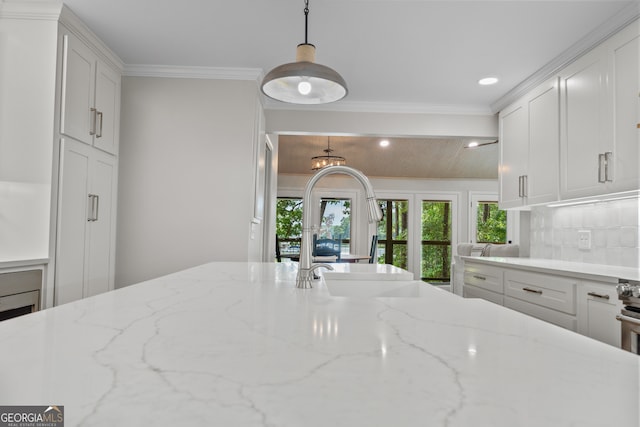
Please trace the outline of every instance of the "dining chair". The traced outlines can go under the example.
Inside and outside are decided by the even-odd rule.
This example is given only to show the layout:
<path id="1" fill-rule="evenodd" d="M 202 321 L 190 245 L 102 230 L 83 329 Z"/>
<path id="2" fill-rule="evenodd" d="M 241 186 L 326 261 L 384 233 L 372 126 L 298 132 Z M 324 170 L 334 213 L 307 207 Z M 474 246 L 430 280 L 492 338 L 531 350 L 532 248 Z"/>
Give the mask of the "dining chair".
<path id="1" fill-rule="evenodd" d="M 280 241 L 278 235 L 276 235 L 276 258 L 277 262 L 282 262 L 281 252 L 280 245 Z"/>
<path id="2" fill-rule="evenodd" d="M 377 249 L 378 235 L 373 235 L 371 245 L 370 252 L 369 264 L 377 263 Z"/>
<path id="3" fill-rule="evenodd" d="M 313 251 L 312 255 L 315 257 L 317 256 L 319 257 L 336 256 L 336 262 L 340 262 L 341 258 L 341 240 L 340 236 L 337 240 L 331 239 L 318 239 L 317 234 L 314 234 L 313 241 Z"/>

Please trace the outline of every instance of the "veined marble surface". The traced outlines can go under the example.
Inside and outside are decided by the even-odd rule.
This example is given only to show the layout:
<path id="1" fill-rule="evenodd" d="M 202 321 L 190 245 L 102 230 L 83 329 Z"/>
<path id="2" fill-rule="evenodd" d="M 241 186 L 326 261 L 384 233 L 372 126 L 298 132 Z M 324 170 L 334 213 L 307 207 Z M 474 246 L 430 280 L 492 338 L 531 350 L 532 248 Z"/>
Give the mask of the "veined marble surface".
<path id="1" fill-rule="evenodd" d="M 349 298 L 329 296 L 323 281 L 310 290 L 295 289 L 296 264 L 212 263 L 101 295 L 0 323 L 0 405 L 65 405 L 65 426 L 75 426 L 367 426 L 595 426 L 637 427 L 639 423 L 640 357 L 482 300 L 466 300 L 425 284 L 432 294 L 429 298 Z"/>

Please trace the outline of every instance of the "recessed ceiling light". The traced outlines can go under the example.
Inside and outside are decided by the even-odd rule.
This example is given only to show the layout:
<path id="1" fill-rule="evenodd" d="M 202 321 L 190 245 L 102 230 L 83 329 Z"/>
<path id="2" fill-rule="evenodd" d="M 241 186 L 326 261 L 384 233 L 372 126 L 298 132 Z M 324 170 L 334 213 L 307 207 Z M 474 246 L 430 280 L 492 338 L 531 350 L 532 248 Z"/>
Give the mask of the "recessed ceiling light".
<path id="1" fill-rule="evenodd" d="M 381 140 L 379 143 L 379 144 L 381 147 L 385 147 L 389 146 L 390 142 L 387 140 Z"/>
<path id="2" fill-rule="evenodd" d="M 478 81 L 478 84 L 483 85 L 492 85 L 497 83 L 498 82 L 498 78 L 494 77 L 485 77 L 487 78 L 483 78 Z"/>

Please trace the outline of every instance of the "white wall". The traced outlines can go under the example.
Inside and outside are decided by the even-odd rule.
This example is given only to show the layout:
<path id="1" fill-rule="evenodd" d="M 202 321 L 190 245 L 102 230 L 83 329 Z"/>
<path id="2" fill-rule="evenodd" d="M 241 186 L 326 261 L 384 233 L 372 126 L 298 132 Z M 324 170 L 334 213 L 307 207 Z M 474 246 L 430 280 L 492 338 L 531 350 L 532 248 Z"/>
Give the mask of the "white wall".
<path id="1" fill-rule="evenodd" d="M 0 261 L 48 258 L 49 254 L 49 236 L 53 143 L 57 39 L 57 20 L 51 17 L 47 19 L 0 19 Z"/>
<path id="2" fill-rule="evenodd" d="M 210 261 L 247 261 L 250 257 L 249 243 L 253 210 L 254 170 L 254 147 L 258 93 L 256 82 L 244 81 L 147 77 L 124 77 L 122 87 L 122 98 L 117 248 L 116 263 L 116 286 L 120 287 Z"/>
<path id="3" fill-rule="evenodd" d="M 620 200 L 582 205 L 551 208 L 537 207 L 531 209 L 531 257 L 578 262 L 583 262 L 640 268 L 640 232 L 639 199 Z M 578 249 L 578 234 L 579 230 L 590 230 L 592 247 L 588 250 Z"/>

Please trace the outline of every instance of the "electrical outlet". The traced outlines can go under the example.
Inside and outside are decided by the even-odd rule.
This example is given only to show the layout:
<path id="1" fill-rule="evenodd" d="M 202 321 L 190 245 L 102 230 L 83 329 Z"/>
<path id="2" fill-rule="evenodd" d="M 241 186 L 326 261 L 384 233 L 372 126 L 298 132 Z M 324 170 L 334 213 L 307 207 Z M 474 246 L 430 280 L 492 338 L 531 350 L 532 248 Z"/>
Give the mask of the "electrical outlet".
<path id="1" fill-rule="evenodd" d="M 578 233 L 578 249 L 585 250 L 590 250 L 591 248 L 591 231 L 589 230 L 579 230 Z"/>

